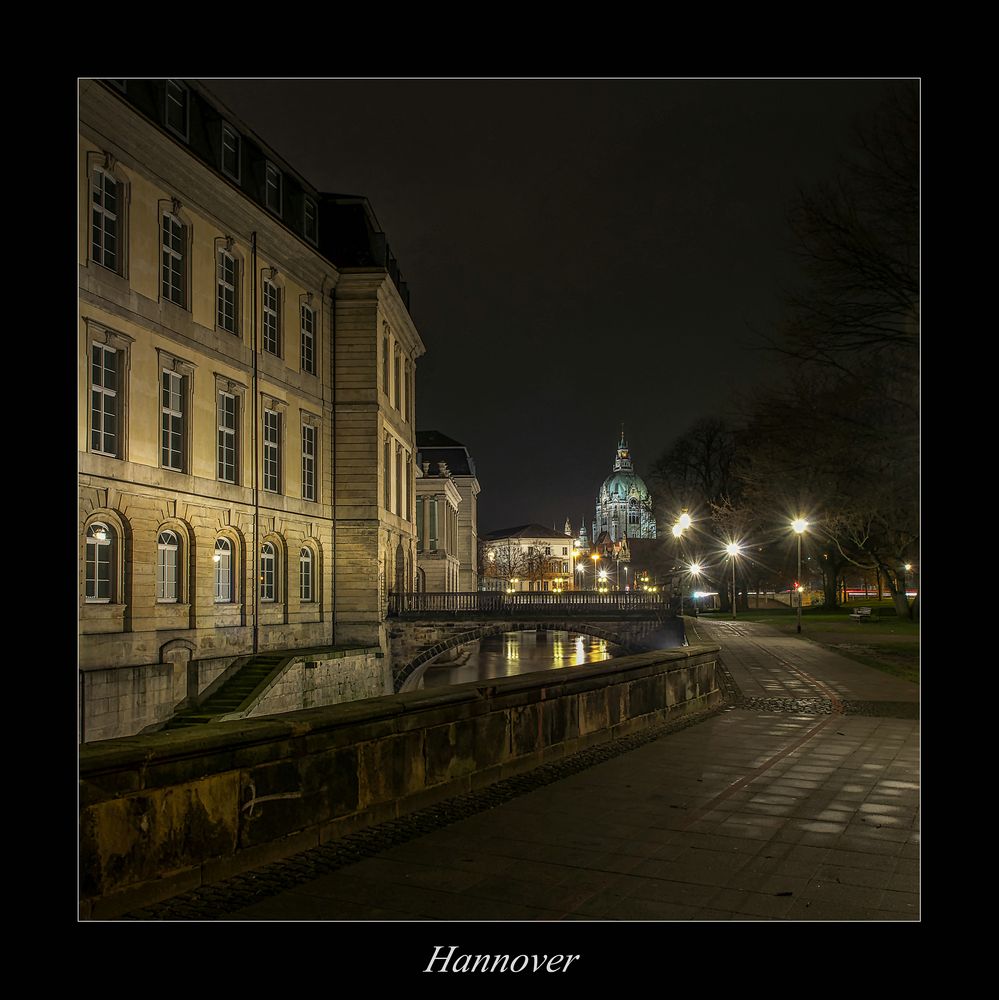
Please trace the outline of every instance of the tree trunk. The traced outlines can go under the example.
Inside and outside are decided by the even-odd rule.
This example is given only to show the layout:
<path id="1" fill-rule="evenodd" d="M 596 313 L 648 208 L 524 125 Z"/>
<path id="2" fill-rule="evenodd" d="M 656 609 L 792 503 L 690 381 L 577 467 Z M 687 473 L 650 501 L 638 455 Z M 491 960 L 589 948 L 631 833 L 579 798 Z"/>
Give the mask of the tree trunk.
<path id="1" fill-rule="evenodd" d="M 904 584 L 899 585 L 899 579 L 895 573 L 886 568 L 884 574 L 886 583 L 899 620 L 908 620 L 910 617 L 910 610 L 907 598 L 905 593 Z"/>

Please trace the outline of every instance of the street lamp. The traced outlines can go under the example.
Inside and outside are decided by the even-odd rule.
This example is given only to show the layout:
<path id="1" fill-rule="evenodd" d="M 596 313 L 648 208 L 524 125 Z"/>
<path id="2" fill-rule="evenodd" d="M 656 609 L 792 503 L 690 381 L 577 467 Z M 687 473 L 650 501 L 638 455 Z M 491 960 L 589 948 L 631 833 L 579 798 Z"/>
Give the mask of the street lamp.
<path id="1" fill-rule="evenodd" d="M 576 569 L 580 574 L 580 590 L 584 589 L 585 583 L 585 563 L 582 559 L 576 564 Z"/>
<path id="2" fill-rule="evenodd" d="M 593 588 L 595 592 L 597 589 L 597 562 L 600 557 L 598 553 L 594 552 L 591 557 L 593 561 L 594 565 Z"/>
<path id="3" fill-rule="evenodd" d="M 801 634 L 801 609 L 803 588 L 801 584 L 801 537 L 809 525 L 805 519 L 799 517 L 792 522 L 792 529 L 797 533 L 797 576 L 796 580 L 797 590 L 797 633 Z"/>
<path id="4" fill-rule="evenodd" d="M 732 616 L 734 620 L 737 616 L 737 598 L 735 568 L 736 558 L 742 549 L 739 544 L 733 542 L 726 545 L 726 551 L 730 558 L 732 565 Z"/>

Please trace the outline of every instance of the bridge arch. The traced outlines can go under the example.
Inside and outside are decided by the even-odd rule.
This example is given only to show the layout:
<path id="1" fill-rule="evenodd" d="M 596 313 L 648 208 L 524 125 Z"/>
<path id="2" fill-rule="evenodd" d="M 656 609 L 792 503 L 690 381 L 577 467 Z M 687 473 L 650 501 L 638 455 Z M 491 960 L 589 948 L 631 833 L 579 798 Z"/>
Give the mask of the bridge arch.
<path id="1" fill-rule="evenodd" d="M 577 632 L 601 639 L 618 646 L 626 652 L 639 652 L 647 648 L 625 638 L 621 634 L 587 622 L 574 621 L 531 621 L 515 622 L 507 621 L 484 624 L 469 623 L 469 630 L 449 636 L 421 651 L 405 664 L 394 674 L 393 683 L 395 694 L 414 689 L 425 668 L 437 657 L 445 651 L 463 646 L 487 637 L 512 631 L 558 631 Z"/>

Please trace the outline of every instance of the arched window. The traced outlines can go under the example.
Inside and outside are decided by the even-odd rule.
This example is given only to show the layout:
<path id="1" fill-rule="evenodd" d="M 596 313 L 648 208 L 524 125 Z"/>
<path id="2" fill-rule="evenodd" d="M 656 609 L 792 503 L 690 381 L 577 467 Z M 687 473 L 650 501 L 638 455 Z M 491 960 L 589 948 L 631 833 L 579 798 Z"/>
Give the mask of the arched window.
<path id="1" fill-rule="evenodd" d="M 267 602 L 274 602 L 277 598 L 276 582 L 277 578 L 276 567 L 277 559 L 274 545 L 268 541 L 261 546 L 260 559 L 260 600 Z"/>
<path id="2" fill-rule="evenodd" d="M 85 568 L 86 583 L 85 588 L 85 601 L 96 603 L 109 603 L 113 598 L 113 569 L 115 556 L 114 549 L 115 539 L 113 530 L 104 523 L 95 522 L 87 529 Z"/>
<path id="3" fill-rule="evenodd" d="M 233 572 L 232 545 L 229 539 L 221 537 L 216 540 L 214 556 L 215 595 L 214 599 L 216 603 L 230 603 L 234 600 L 233 593 Z"/>
<path id="4" fill-rule="evenodd" d="M 177 534 L 169 529 L 159 532 L 158 541 L 157 570 L 157 601 L 164 603 L 177 603 L 179 596 L 179 544 Z"/>
<path id="5" fill-rule="evenodd" d="M 303 547 L 300 552 L 300 598 L 302 602 L 310 602 L 314 601 L 313 573 L 313 556 L 311 550 L 307 547 Z"/>
<path id="6" fill-rule="evenodd" d="M 629 503 L 629 510 L 628 521 L 629 525 L 638 525 L 640 522 L 640 516 L 639 503 L 637 499 L 632 499 Z"/>

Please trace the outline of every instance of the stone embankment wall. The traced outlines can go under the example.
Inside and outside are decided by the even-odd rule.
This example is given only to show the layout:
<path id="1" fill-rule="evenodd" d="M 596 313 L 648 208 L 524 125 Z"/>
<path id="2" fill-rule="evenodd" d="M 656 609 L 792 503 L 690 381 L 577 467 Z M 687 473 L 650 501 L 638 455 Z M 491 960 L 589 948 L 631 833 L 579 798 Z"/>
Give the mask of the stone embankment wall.
<path id="1" fill-rule="evenodd" d="M 105 918 L 230 875 L 493 782 L 597 743 L 713 706 L 722 698 L 716 679 L 717 645 L 701 645 L 621 657 L 586 666 L 377 698 L 287 714 L 113 740 L 80 748 L 81 917 Z"/>

